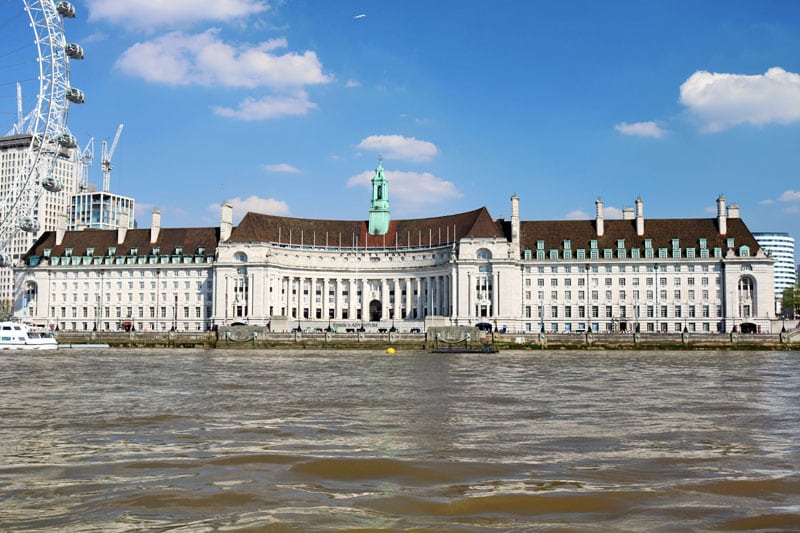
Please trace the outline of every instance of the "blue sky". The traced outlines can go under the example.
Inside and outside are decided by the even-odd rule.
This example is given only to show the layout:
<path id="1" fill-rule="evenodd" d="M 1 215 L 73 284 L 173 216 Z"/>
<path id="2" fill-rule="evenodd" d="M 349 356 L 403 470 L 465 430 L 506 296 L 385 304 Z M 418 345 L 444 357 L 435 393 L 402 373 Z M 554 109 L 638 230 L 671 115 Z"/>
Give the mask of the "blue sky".
<path id="1" fill-rule="evenodd" d="M 494 217 L 510 216 L 509 196 L 519 194 L 523 219 L 545 220 L 594 217 L 594 199 L 603 198 L 607 217 L 616 218 L 641 195 L 646 218 L 712 217 L 719 194 L 741 207 L 741 215 L 753 231 L 786 231 L 800 241 L 800 3 L 783 1 L 598 1 L 244 0 L 77 0 L 78 18 L 64 21 L 68 38 L 85 46 L 87 59 L 71 64 L 71 83 L 86 93 L 87 104 L 71 106 L 68 125 L 82 143 L 95 136 L 97 160 L 100 140 L 112 138 L 120 122 L 125 125 L 113 162 L 111 190 L 136 198 L 138 225 L 148 227 L 153 206 L 161 209 L 163 226 L 216 226 L 220 201 L 233 201 L 237 221 L 247 210 L 307 218 L 366 219 L 370 196 L 368 183 L 380 153 L 390 184 L 391 207 L 394 218 L 436 216 L 487 206 Z M 1 0 L 3 50 L 29 41 L 31 32 L 18 16 L 22 0 Z M 13 71 L 0 70 L 0 102 L 8 131 L 15 118 Z M 102 182 L 98 162 L 90 170 L 90 182 Z M 0 59 L 15 64 L 15 54 Z"/>

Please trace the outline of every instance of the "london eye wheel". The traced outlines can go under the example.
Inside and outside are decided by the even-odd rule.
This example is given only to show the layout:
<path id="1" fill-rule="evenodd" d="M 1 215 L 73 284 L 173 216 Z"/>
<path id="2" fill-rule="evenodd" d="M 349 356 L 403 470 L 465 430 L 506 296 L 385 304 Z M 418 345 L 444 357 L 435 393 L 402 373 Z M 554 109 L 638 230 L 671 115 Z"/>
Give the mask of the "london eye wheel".
<path id="1" fill-rule="evenodd" d="M 84 95 L 80 90 L 70 85 L 69 67 L 71 59 L 83 59 L 83 50 L 80 45 L 67 42 L 64 31 L 64 18 L 75 18 L 75 7 L 68 1 L 38 0 L 22 0 L 21 5 L 11 6 L 12 0 L 4 0 L 4 10 L 12 14 L 5 18 L 11 23 L 25 21 L 32 31 L 33 44 L 0 52 L 0 59 L 13 66 L 3 75 L 3 85 L 16 84 L 17 117 L 11 131 L 0 139 L 0 151 L 7 155 L 1 167 L 6 170 L 0 178 L 0 266 L 7 266 L 25 250 L 14 249 L 15 237 L 21 232 L 38 234 L 41 228 L 39 204 L 43 195 L 60 191 L 64 185 L 54 174 L 57 159 L 69 156 L 70 150 L 77 146 L 77 140 L 70 134 L 66 124 L 69 103 L 83 103 Z M 22 101 L 22 84 L 26 80 L 30 89 L 37 91 L 32 110 L 24 115 Z M 12 67 L 21 64 L 33 72 L 22 72 Z M 21 49 L 33 56 L 22 58 L 15 56 Z M 23 80 L 9 80 L 17 74 L 28 77 Z M 6 28 L 4 33 L 11 34 L 13 28 Z"/>

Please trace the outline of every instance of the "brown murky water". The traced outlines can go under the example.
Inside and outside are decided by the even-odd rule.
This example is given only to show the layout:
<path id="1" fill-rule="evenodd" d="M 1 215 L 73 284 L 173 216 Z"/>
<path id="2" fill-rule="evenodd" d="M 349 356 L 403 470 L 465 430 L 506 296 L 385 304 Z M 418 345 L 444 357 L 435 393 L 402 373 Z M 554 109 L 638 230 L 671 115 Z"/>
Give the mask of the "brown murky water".
<path id="1" fill-rule="evenodd" d="M 506 352 L 495 355 L 359 352 L 311 352 L 137 351 L 0 354 L 0 530 L 141 531 L 231 531 L 420 530 L 437 531 L 624 530 L 800 530 L 800 353 L 664 352 Z"/>

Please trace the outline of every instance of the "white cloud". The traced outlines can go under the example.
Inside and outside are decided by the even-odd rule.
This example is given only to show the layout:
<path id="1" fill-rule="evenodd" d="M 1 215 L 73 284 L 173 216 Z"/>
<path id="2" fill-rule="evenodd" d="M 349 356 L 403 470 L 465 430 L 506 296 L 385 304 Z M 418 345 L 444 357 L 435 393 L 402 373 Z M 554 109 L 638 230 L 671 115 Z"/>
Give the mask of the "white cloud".
<path id="1" fill-rule="evenodd" d="M 362 140 L 356 148 L 380 152 L 379 153 L 387 159 L 395 159 L 417 161 L 429 161 L 439 153 L 439 150 L 435 144 L 425 141 L 418 140 L 412 137 L 406 137 L 399 135 L 373 135 Z"/>
<path id="2" fill-rule="evenodd" d="M 282 89 L 300 87 L 311 84 L 322 84 L 330 82 L 333 78 L 322 73 L 322 66 L 315 52 L 275 54 L 276 50 L 288 47 L 286 39 L 279 38 L 248 46 L 244 45 L 234 46 L 221 41 L 215 28 L 198 34 L 188 34 L 172 32 L 154 39 L 137 43 L 126 50 L 118 59 L 115 66 L 125 73 L 152 83 L 171 85 L 196 85 L 252 88 L 263 87 Z"/>
<path id="3" fill-rule="evenodd" d="M 450 199 L 460 198 L 464 195 L 457 189 L 454 183 L 437 177 L 427 172 L 422 173 L 398 171 L 385 171 L 385 175 L 389 182 L 389 197 L 390 203 L 395 200 L 402 204 L 401 211 L 407 212 L 422 206 L 441 203 Z M 370 187 L 374 171 L 365 171 L 350 178 L 347 183 L 348 187 L 361 186 Z"/>
<path id="4" fill-rule="evenodd" d="M 623 122 L 615 125 L 615 130 L 625 135 L 645 137 L 660 138 L 667 132 L 661 128 L 653 121 L 648 121 L 646 122 L 629 123 Z"/>
<path id="5" fill-rule="evenodd" d="M 800 202 L 800 191 L 796 191 L 790 189 L 782 193 L 778 200 L 784 202 Z"/>
<path id="6" fill-rule="evenodd" d="M 105 21 L 121 25 L 131 29 L 150 29 L 157 27 L 170 26 L 208 21 L 228 21 L 263 13 L 269 9 L 268 3 L 260 0 L 167 0 L 86 0 L 89 13 L 89 22 Z"/>
<path id="7" fill-rule="evenodd" d="M 361 85 L 360 81 L 350 79 L 345 83 L 345 87 L 348 88 L 353 88 L 360 87 Z"/>
<path id="8" fill-rule="evenodd" d="M 571 211 L 565 215 L 565 219 L 570 220 L 585 220 L 590 218 L 588 214 L 584 211 L 580 209 L 575 210 Z"/>
<path id="9" fill-rule="evenodd" d="M 800 75 L 775 67 L 760 75 L 745 75 L 697 71 L 680 86 L 680 101 L 703 122 L 702 130 L 709 132 L 717 132 L 739 124 L 764 125 L 774 123 L 785 124 L 800 120 Z"/>
<path id="10" fill-rule="evenodd" d="M 611 206 L 603 206 L 603 215 L 605 219 L 622 219 L 623 216 L 622 209 Z"/>
<path id="11" fill-rule="evenodd" d="M 242 217 L 248 212 L 253 212 L 263 214 L 269 214 L 283 216 L 289 214 L 289 208 L 286 202 L 271 198 L 267 199 L 258 197 L 254 195 L 246 199 L 242 199 L 238 197 L 228 200 L 231 204 L 233 208 L 233 216 L 234 224 L 238 224 Z M 221 206 L 220 204 L 211 204 L 207 209 L 215 214 L 219 215 Z"/>
<path id="12" fill-rule="evenodd" d="M 216 115 L 228 118 L 248 121 L 270 119 L 286 116 L 306 115 L 311 110 L 317 108 L 317 104 L 309 101 L 305 91 L 297 91 L 294 95 L 282 96 L 267 96 L 257 99 L 250 97 L 243 100 L 236 109 L 222 106 L 213 106 L 212 110 Z"/>
<path id="13" fill-rule="evenodd" d="M 269 172 L 280 173 L 301 173 L 301 171 L 297 168 L 292 165 L 285 163 L 281 163 L 279 164 L 269 164 L 263 165 L 264 169 Z"/>
<path id="14" fill-rule="evenodd" d="M 758 201 L 759 205 L 772 205 L 774 204 L 774 200 L 770 199 L 765 199 L 767 200 Z"/>

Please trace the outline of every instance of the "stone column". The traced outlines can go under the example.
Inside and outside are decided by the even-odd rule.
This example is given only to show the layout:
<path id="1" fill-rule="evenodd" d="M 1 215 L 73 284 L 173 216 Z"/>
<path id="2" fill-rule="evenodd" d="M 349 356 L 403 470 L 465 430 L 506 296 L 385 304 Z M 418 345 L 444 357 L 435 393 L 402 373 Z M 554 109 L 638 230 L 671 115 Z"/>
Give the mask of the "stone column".
<path id="1" fill-rule="evenodd" d="M 492 311 L 488 316 L 497 316 L 497 272 L 492 272 L 492 278 L 491 276 L 492 284 Z"/>
<path id="2" fill-rule="evenodd" d="M 422 319 L 422 303 L 423 299 L 422 290 L 422 283 L 421 278 L 416 277 L 413 281 L 414 290 L 416 291 L 416 298 L 415 307 L 417 310 L 417 319 L 420 320 Z"/>
<path id="3" fill-rule="evenodd" d="M 350 278 L 349 281 L 348 293 L 349 297 L 348 308 L 348 320 L 355 320 L 355 313 L 356 305 L 355 307 L 356 295 L 356 283 L 354 278 Z"/>
<path id="4" fill-rule="evenodd" d="M 470 319 L 472 316 L 472 296 L 473 292 L 472 277 L 471 273 L 467 272 L 467 309 L 466 316 Z"/>
<path id="5" fill-rule="evenodd" d="M 323 280 L 322 295 L 321 301 L 322 311 L 321 310 L 322 315 L 321 316 L 323 320 L 328 320 L 330 315 L 329 314 L 329 308 L 330 304 L 328 300 L 329 298 L 329 280 L 326 276 Z"/>
<path id="6" fill-rule="evenodd" d="M 386 280 L 386 278 L 381 278 L 381 320 L 387 320 L 389 317 L 389 284 Z"/>
<path id="7" fill-rule="evenodd" d="M 297 315 L 302 321 L 304 318 L 303 312 L 304 304 L 304 300 L 303 296 L 304 284 L 305 278 L 301 276 L 297 278 L 298 287 L 297 290 L 297 299 L 296 303 L 297 307 Z"/>
<path id="8" fill-rule="evenodd" d="M 288 276 L 283 276 L 281 280 L 282 288 L 286 289 L 285 290 L 285 314 L 287 317 L 291 317 L 291 294 L 293 285 L 292 278 Z"/>
<path id="9" fill-rule="evenodd" d="M 317 278 L 311 276 L 310 280 L 309 299 L 309 319 L 316 320 L 316 310 L 317 306 L 316 299 Z"/>
<path id="10" fill-rule="evenodd" d="M 425 306 L 427 309 L 426 317 L 432 314 L 433 295 L 432 284 L 432 280 L 430 276 L 425 278 L 426 295 L 425 302 Z"/>

